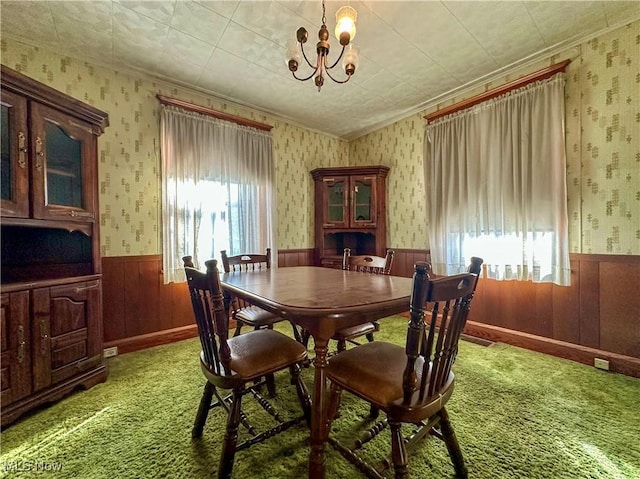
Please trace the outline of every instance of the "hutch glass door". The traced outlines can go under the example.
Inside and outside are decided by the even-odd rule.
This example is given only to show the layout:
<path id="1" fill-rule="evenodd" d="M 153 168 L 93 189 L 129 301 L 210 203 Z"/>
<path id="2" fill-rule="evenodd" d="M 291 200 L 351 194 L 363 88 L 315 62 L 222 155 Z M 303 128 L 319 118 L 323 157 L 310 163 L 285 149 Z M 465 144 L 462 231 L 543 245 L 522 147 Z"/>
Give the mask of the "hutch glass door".
<path id="1" fill-rule="evenodd" d="M 346 226 L 347 222 L 347 208 L 346 208 L 348 197 L 348 178 L 344 177 L 324 178 L 324 197 L 323 202 L 325 206 L 324 222 L 325 226 Z"/>
<path id="2" fill-rule="evenodd" d="M 362 226 L 375 224 L 376 215 L 375 212 L 375 178 L 365 177 L 354 177 L 351 179 L 352 201 L 351 217 L 350 220 L 352 226 Z"/>

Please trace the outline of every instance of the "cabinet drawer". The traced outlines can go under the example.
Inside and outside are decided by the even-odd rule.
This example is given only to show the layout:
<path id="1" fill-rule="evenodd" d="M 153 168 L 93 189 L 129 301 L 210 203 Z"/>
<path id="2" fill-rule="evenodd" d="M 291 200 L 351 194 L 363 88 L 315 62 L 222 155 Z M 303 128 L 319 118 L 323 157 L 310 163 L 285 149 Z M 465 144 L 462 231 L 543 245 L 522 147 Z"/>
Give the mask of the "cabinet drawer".
<path id="1" fill-rule="evenodd" d="M 51 343 L 51 381 L 54 384 L 73 376 L 80 372 L 87 370 L 95 366 L 101 362 L 101 354 L 89 358 L 88 344 L 89 345 L 87 328 L 52 338 Z"/>

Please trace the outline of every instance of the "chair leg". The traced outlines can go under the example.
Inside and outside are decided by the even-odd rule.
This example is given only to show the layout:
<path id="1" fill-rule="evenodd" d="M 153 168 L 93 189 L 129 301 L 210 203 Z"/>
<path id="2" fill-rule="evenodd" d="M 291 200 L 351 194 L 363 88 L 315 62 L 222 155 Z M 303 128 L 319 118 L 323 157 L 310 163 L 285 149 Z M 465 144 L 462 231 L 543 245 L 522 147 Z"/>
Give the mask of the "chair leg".
<path id="1" fill-rule="evenodd" d="M 456 476 L 462 478 L 468 478 L 468 473 L 462 453 L 453 428 L 450 422 L 448 414 L 445 408 L 443 407 L 440 412 L 440 427 L 442 435 L 455 470 Z"/>
<path id="2" fill-rule="evenodd" d="M 295 340 L 302 343 L 302 338 L 298 329 L 294 323 L 290 323 L 292 327 Z M 308 342 L 308 337 L 307 340 Z"/>
<path id="3" fill-rule="evenodd" d="M 203 429 L 206 422 L 211 405 L 211 402 L 213 397 L 215 386 L 207 381 L 204 387 L 203 393 L 197 412 L 192 431 L 192 438 L 198 438 L 202 437 Z"/>
<path id="4" fill-rule="evenodd" d="M 394 467 L 395 475 L 395 479 L 404 479 L 408 478 L 408 463 L 407 452 L 404 440 L 401 433 L 401 423 L 393 422 L 394 423 L 389 423 L 391 435 L 392 455 L 392 460 Z"/>
<path id="5" fill-rule="evenodd" d="M 242 399 L 242 393 L 239 389 L 233 391 L 232 403 L 229 410 L 225 435 L 219 464 L 218 479 L 230 479 L 232 473 L 238 436 L 238 428 L 240 420 L 241 405 Z"/>
<path id="6" fill-rule="evenodd" d="M 239 336 L 241 332 L 242 325 L 243 325 L 241 321 L 236 320 L 236 328 L 234 333 L 234 337 Z"/>
<path id="7" fill-rule="evenodd" d="M 311 426 L 311 399 L 306 385 L 302 379 L 300 374 L 301 370 L 299 364 L 295 364 L 290 367 L 291 378 L 291 382 L 295 384 L 297 396 L 298 396 L 305 418 L 307 425 Z"/>
<path id="8" fill-rule="evenodd" d="M 369 417 L 373 419 L 376 419 L 379 415 L 379 408 L 372 404 L 371 403 Z M 373 342 L 374 340 L 374 336 L 372 331 L 371 333 L 367 333 L 365 336 L 369 342 Z M 375 327 L 377 332 L 379 330 L 379 326 L 377 322 L 374 322 Z"/>
<path id="9" fill-rule="evenodd" d="M 346 341 L 344 340 L 338 340 L 337 347 L 338 352 L 344 352 L 346 349 Z"/>
<path id="10" fill-rule="evenodd" d="M 379 414 L 379 408 L 373 404 L 371 404 L 370 407 L 369 417 L 372 419 L 374 419 L 378 418 Z"/>
<path id="11" fill-rule="evenodd" d="M 310 337 L 310 333 L 306 329 L 302 329 L 301 334 L 301 341 L 307 350 Z"/>
<path id="12" fill-rule="evenodd" d="M 269 397 L 274 398 L 276 395 L 276 390 L 274 374 L 270 374 L 265 377 L 266 381 L 267 389 Z"/>
<path id="13" fill-rule="evenodd" d="M 338 416 L 341 399 L 342 388 L 335 383 L 331 383 L 327 407 L 327 416 L 329 423 L 328 429 L 330 430 L 330 426 L 331 422 Z"/>

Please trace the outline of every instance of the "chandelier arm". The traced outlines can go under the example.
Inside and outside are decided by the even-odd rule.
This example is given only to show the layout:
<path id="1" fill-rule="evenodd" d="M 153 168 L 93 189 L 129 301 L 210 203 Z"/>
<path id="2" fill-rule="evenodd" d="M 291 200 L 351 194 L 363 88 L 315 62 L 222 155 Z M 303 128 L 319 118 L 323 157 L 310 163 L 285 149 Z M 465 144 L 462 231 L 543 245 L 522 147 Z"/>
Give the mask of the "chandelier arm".
<path id="1" fill-rule="evenodd" d="M 318 69 L 316 67 L 316 69 L 312 71 L 312 73 L 308 76 L 304 78 L 299 78 L 301 77 L 296 76 L 295 72 L 292 72 L 293 77 L 298 80 L 301 81 L 306 81 L 310 79 L 317 73 Z"/>
<path id="2" fill-rule="evenodd" d="M 330 71 L 326 70 L 325 70 L 329 78 L 336 83 L 341 84 L 347 83 L 350 79 L 352 76 L 353 75 L 348 75 L 346 80 L 341 81 L 334 78 L 330 73 Z"/>
<path id="3" fill-rule="evenodd" d="M 308 60 L 308 59 L 306 54 L 302 43 L 300 43 L 300 48 L 302 52 L 304 58 L 310 68 L 314 68 L 317 72 L 318 66 L 317 62 L 315 66 Z"/>
<path id="4" fill-rule="evenodd" d="M 343 45 L 340 54 L 336 60 L 330 67 L 326 67 L 327 70 L 333 69 L 338 63 L 342 58 L 346 47 L 346 45 Z"/>

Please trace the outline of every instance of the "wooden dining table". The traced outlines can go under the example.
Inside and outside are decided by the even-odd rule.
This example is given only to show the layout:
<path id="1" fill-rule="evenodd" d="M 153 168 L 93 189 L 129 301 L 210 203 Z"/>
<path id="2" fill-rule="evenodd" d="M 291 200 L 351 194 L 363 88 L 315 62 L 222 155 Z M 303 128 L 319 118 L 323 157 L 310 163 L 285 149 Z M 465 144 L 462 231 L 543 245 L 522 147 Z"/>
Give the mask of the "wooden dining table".
<path id="1" fill-rule="evenodd" d="M 387 275 L 378 275 L 312 266 L 300 266 L 225 273 L 221 274 L 221 283 L 226 296 L 236 295 L 262 308 L 275 314 L 308 331 L 314 339 L 314 382 L 312 399 L 311 446 L 308 478 L 320 479 L 325 477 L 325 444 L 328 436 L 326 402 L 327 382 L 325 373 L 329 340 L 338 330 L 404 312 L 409 309 L 413 279 Z"/>

